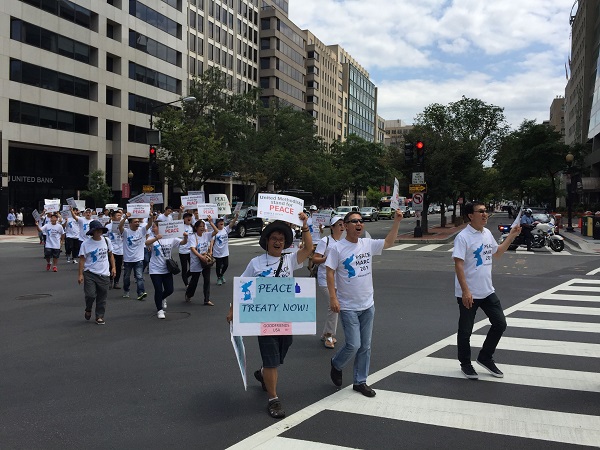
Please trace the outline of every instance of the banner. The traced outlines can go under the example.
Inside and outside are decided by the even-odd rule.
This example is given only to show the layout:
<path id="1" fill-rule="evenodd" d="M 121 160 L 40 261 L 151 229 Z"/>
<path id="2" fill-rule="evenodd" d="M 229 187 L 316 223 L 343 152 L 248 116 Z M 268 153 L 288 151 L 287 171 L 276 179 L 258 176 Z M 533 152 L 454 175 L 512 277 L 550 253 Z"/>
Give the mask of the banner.
<path id="1" fill-rule="evenodd" d="M 316 335 L 316 286 L 314 278 L 248 277 L 234 277 L 234 305 L 233 336 L 242 336 Z"/>
<path id="2" fill-rule="evenodd" d="M 391 200 L 390 203 L 390 207 L 395 210 L 399 209 L 400 205 L 399 196 L 399 183 L 397 178 L 394 178 L 394 187 Z"/>
<path id="3" fill-rule="evenodd" d="M 209 200 L 211 204 L 217 204 L 218 208 L 218 212 L 219 216 L 222 216 L 231 214 L 231 209 L 228 198 L 226 194 L 209 194 Z"/>
<path id="4" fill-rule="evenodd" d="M 184 207 L 185 210 L 190 210 L 197 209 L 198 204 L 203 204 L 204 202 L 204 196 L 193 195 L 189 195 L 187 196 L 182 196 L 181 199 L 181 203 Z"/>
<path id="5" fill-rule="evenodd" d="M 216 219 L 218 216 L 218 206 L 215 204 L 207 203 L 203 203 L 205 204 L 199 204 L 197 205 L 198 213 L 198 217 L 201 219 L 206 219 L 210 215 L 212 219 Z"/>
<path id="6" fill-rule="evenodd" d="M 164 238 L 183 238 L 184 228 L 184 224 L 183 220 L 174 220 L 170 222 L 158 222 L 159 234 Z"/>
<path id="7" fill-rule="evenodd" d="M 328 227 L 330 225 L 331 219 L 331 214 L 325 213 L 314 213 L 310 216 L 312 217 L 313 225 L 317 227 L 318 229 L 318 226 Z"/>
<path id="8" fill-rule="evenodd" d="M 304 200 L 295 197 L 277 194 L 260 193 L 258 197 L 258 211 L 257 216 L 269 220 L 282 220 L 300 226 L 304 223 L 299 219 L 298 214 L 304 211 Z"/>
<path id="9" fill-rule="evenodd" d="M 151 208 L 149 203 L 131 203 L 127 205 L 127 212 L 131 214 L 130 218 L 140 218 L 144 219 L 149 217 Z"/>
<path id="10" fill-rule="evenodd" d="M 163 204 L 164 200 L 163 199 L 163 193 L 146 193 L 141 195 L 143 195 L 143 201 L 144 203 Z"/>

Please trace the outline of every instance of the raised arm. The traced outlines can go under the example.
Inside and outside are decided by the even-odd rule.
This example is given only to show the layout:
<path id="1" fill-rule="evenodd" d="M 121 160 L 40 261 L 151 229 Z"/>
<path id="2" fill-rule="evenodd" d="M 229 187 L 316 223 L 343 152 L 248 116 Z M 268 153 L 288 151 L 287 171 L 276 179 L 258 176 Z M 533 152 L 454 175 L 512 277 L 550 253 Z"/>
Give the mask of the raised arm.
<path id="1" fill-rule="evenodd" d="M 303 223 L 301 229 L 304 246 L 297 251 L 297 262 L 301 263 L 310 256 L 313 251 L 312 235 L 309 230 L 307 223 L 308 218 L 306 214 L 302 212 L 299 216 Z"/>
<path id="2" fill-rule="evenodd" d="M 403 215 L 399 208 L 395 212 L 394 222 L 390 230 L 385 239 L 384 246 L 384 250 L 392 246 L 397 238 L 400 222 L 403 218 Z"/>

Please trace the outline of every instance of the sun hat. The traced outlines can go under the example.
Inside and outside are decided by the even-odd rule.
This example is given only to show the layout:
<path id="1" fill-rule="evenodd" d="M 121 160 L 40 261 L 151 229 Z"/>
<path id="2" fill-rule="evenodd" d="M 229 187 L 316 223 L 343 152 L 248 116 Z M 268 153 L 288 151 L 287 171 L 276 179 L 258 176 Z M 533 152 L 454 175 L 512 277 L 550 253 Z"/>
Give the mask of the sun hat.
<path id="1" fill-rule="evenodd" d="M 285 240 L 284 250 L 288 248 L 292 245 L 293 241 L 293 233 L 291 227 L 284 222 L 278 220 L 268 224 L 263 230 L 259 241 L 259 245 L 265 250 L 267 250 L 267 241 L 271 234 L 276 231 L 279 231 L 283 233 Z"/>
<path id="2" fill-rule="evenodd" d="M 101 222 L 97 220 L 92 220 L 89 225 L 90 229 L 88 230 L 86 234 L 88 235 L 92 235 L 94 231 L 98 229 L 102 229 L 104 234 L 108 232 L 108 228 L 104 227 Z"/>

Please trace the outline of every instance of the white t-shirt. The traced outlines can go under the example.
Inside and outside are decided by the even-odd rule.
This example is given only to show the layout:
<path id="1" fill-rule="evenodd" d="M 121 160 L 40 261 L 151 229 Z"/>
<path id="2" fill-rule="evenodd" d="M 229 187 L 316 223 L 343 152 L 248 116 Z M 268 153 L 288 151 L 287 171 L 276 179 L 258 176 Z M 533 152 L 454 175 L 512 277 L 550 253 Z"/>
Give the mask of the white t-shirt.
<path id="1" fill-rule="evenodd" d="M 330 251 L 331 246 L 333 246 L 337 241 L 331 236 L 327 236 L 318 241 L 318 243 L 315 252 L 324 256 L 327 257 Z M 326 271 L 325 262 L 319 265 L 317 272 L 317 277 L 318 285 L 323 287 L 327 287 L 326 276 Z"/>
<path id="2" fill-rule="evenodd" d="M 368 309 L 374 304 L 372 274 L 372 256 L 382 254 L 385 241 L 381 239 L 360 238 L 356 244 L 344 239 L 339 241 L 334 245 L 329 244 L 330 250 L 325 265 L 335 270 L 335 280 L 338 300 L 342 310 L 360 311 Z"/>
<path id="3" fill-rule="evenodd" d="M 166 264 L 166 258 L 172 258 L 172 249 L 179 246 L 182 239 L 176 238 L 170 238 L 164 239 L 154 242 L 151 246 L 151 256 L 149 264 L 149 274 L 165 274 L 169 273 Z"/>
<path id="4" fill-rule="evenodd" d="M 241 277 L 274 277 L 279 266 L 281 258 L 272 256 L 271 256 L 266 253 L 251 259 Z M 293 271 L 303 267 L 303 262 L 297 263 L 297 253 L 289 253 L 283 255 L 283 261 L 279 275 L 279 277 L 293 277 Z"/>
<path id="5" fill-rule="evenodd" d="M 480 232 L 474 229 L 470 224 L 456 236 L 454 243 L 453 258 L 458 258 L 464 261 L 464 271 L 467 284 L 474 299 L 484 299 L 495 291 L 492 282 L 492 259 L 498 248 L 498 245 L 490 231 L 485 228 Z M 455 274 L 455 297 L 462 297 L 462 290 Z"/>
<path id="6" fill-rule="evenodd" d="M 136 231 L 129 229 L 124 229 L 122 233 L 124 262 L 136 262 L 144 260 L 144 250 L 147 230 L 145 227 L 139 226 Z"/>
<path id="7" fill-rule="evenodd" d="M 63 226 L 58 224 L 53 225 L 50 223 L 48 223 L 41 227 L 42 231 L 46 237 L 45 247 L 51 249 L 61 249 L 61 237 L 64 232 Z"/>
<path id="8" fill-rule="evenodd" d="M 164 214 L 160 214 L 157 219 L 157 221 L 166 222 L 172 222 L 173 220 L 173 216 L 174 215 L 170 214 L 168 216 Z"/>
<path id="9" fill-rule="evenodd" d="M 110 267 L 108 255 L 109 250 L 111 253 L 113 248 L 111 242 L 102 236 L 100 240 L 88 239 L 83 242 L 80 249 L 79 256 L 85 256 L 84 270 L 99 275 L 106 276 L 110 276 Z"/>
<path id="10" fill-rule="evenodd" d="M 190 251 L 191 239 L 194 237 L 191 235 L 195 233 L 191 224 L 187 225 L 188 224 L 184 224 L 184 230 L 188 235 L 188 240 L 186 244 L 182 245 L 180 245 L 179 250 L 179 254 L 189 254 L 192 252 Z"/>
<path id="11" fill-rule="evenodd" d="M 91 238 L 91 237 L 86 234 L 89 229 L 89 223 L 94 219 L 87 219 L 84 217 L 78 217 L 77 221 L 80 229 L 79 239 L 80 241 L 84 241 Z"/>
<path id="12" fill-rule="evenodd" d="M 208 252 L 211 239 L 212 241 L 212 233 L 205 231 L 200 237 L 196 232 L 187 238 L 191 241 L 191 246 L 194 246 L 198 252 L 198 253 L 202 254 Z M 190 258 L 190 272 L 201 272 L 202 268 L 200 260 L 197 256 L 191 253 Z"/>
<path id="13" fill-rule="evenodd" d="M 65 226 L 66 236 L 67 238 L 78 239 L 80 235 L 80 229 L 78 221 L 71 217 L 67 217 L 67 225 Z"/>
<path id="14" fill-rule="evenodd" d="M 121 222 L 115 221 L 106 224 L 109 231 L 107 234 L 110 241 L 113 247 L 113 255 L 123 255 L 123 240 L 122 236 L 118 231 L 114 232 L 113 229 L 114 224 L 118 224 Z"/>
<path id="15" fill-rule="evenodd" d="M 215 241 L 213 247 L 213 256 L 216 258 L 220 258 L 224 257 L 229 256 L 228 240 L 228 236 L 230 232 L 230 228 L 229 225 L 218 231 L 214 238 Z"/>

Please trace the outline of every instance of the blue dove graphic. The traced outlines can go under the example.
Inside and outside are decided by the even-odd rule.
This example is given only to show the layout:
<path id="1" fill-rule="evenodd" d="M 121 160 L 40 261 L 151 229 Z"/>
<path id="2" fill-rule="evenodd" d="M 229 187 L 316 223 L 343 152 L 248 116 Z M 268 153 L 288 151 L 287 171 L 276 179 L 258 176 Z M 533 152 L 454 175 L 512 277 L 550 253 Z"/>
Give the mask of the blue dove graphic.
<path id="1" fill-rule="evenodd" d="M 272 268 L 269 268 L 269 269 L 262 272 L 261 273 L 259 276 L 260 277 L 266 277 L 272 272 Z"/>
<path id="2" fill-rule="evenodd" d="M 90 256 L 92 257 L 92 261 L 93 263 L 97 262 L 98 258 L 97 259 L 98 250 L 100 249 L 97 249 L 90 252 Z"/>
<path id="3" fill-rule="evenodd" d="M 351 264 L 354 259 L 354 255 L 352 255 L 345 260 L 344 259 L 343 264 L 345 268 L 348 272 L 348 278 L 351 278 L 357 275 L 354 269 L 351 265 Z"/>
<path id="4" fill-rule="evenodd" d="M 483 260 L 482 259 L 481 254 L 483 250 L 483 244 L 473 252 L 474 256 L 476 260 L 476 267 L 479 266 L 483 264 Z"/>

